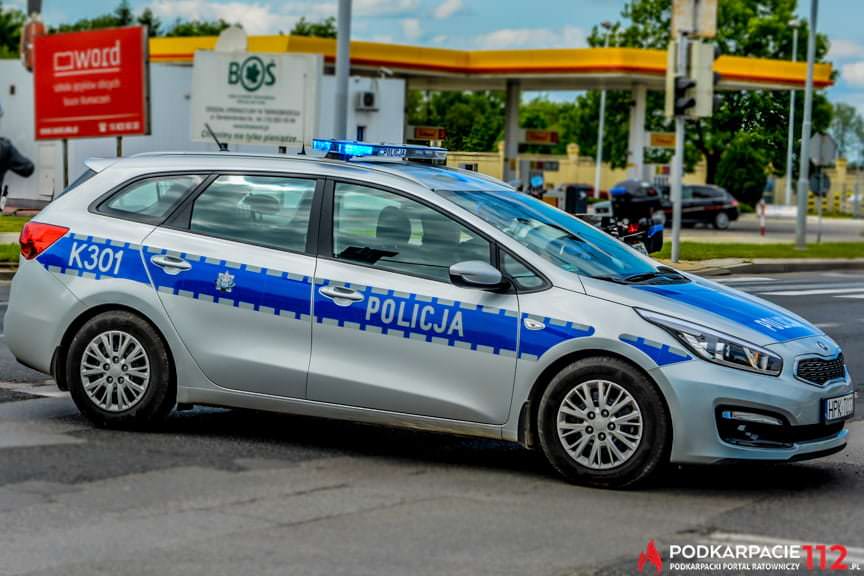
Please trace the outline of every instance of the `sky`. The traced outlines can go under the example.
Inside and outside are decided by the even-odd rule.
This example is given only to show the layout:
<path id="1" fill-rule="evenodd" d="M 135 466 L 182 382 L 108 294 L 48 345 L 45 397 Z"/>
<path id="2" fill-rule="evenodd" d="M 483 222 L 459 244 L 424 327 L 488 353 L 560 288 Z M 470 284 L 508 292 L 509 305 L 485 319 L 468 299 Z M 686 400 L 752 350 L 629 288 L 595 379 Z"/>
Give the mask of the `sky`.
<path id="1" fill-rule="evenodd" d="M 583 47 L 592 27 L 602 21 L 619 19 L 625 0 L 353 0 L 352 36 L 356 39 L 466 49 L 542 48 Z M 250 34 L 287 33 L 301 16 L 314 21 L 336 14 L 337 0 L 130 0 L 136 13 L 148 6 L 168 24 L 176 19 L 224 19 L 230 22 L 240 22 Z M 830 100 L 848 102 L 864 113 L 864 8 L 864 0 L 821 0 L 817 28 L 830 37 L 832 47 L 829 57 L 839 74 L 836 85 L 828 90 Z M 44 18 L 50 25 L 98 15 L 112 10 L 118 3 L 114 0 L 43 0 Z M 809 15 L 809 0 L 799 0 L 799 13 L 803 18 Z M 3 4 L 24 8 L 25 0 L 2 0 Z"/>

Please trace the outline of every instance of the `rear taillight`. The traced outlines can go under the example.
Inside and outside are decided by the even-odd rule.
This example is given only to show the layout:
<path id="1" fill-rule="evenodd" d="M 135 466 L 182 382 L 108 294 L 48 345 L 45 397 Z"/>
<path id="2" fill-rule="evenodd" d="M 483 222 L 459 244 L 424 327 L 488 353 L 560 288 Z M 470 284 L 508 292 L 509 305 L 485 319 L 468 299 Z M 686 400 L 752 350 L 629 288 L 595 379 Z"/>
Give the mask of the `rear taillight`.
<path id="1" fill-rule="evenodd" d="M 21 232 L 19 239 L 21 257 L 27 260 L 33 259 L 67 233 L 69 229 L 65 227 L 30 221 L 24 227 Z"/>
<path id="2" fill-rule="evenodd" d="M 636 223 L 632 223 L 628 225 L 626 230 L 628 235 L 629 234 L 634 234 L 639 231 L 639 227 Z"/>

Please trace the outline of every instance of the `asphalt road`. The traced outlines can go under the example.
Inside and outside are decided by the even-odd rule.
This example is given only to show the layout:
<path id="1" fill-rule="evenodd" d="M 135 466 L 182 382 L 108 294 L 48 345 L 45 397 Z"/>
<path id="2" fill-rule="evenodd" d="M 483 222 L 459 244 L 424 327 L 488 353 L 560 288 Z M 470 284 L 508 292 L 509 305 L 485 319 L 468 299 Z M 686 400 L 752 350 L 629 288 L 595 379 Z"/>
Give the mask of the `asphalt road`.
<path id="1" fill-rule="evenodd" d="M 151 574 L 155 575 L 288 574 L 317 575 L 485 574 L 542 575 L 635 574 L 637 557 L 654 538 L 668 563 L 668 545 L 724 542 L 844 544 L 855 562 L 864 557 L 864 515 L 859 501 L 864 485 L 864 411 L 859 399 L 848 450 L 822 460 L 776 466 L 671 467 L 640 491 L 600 491 L 571 486 L 561 481 L 538 455 L 509 444 L 246 411 L 202 408 L 173 415 L 158 432 L 144 433 L 98 430 L 80 417 L 68 397 L 43 384 L 45 377 L 12 365 L 0 339 L 0 473 L 0 574 Z M 723 281 L 774 300 L 818 323 L 845 348 L 853 375 L 864 383 L 864 273 L 828 274 L 811 273 L 748 277 L 723 277 Z M 0 285 L 0 302 L 7 300 L 8 288 Z"/>
<path id="2" fill-rule="evenodd" d="M 771 218 L 766 221 L 766 236 L 760 236 L 759 220 L 755 214 L 743 214 L 738 221 L 731 222 L 729 230 L 716 230 L 711 226 L 700 225 L 682 230 L 682 240 L 701 242 L 745 242 L 768 243 L 790 243 L 795 241 L 796 221 L 791 218 Z M 864 242 L 864 219 L 826 219 L 822 223 L 822 241 L 827 242 Z M 815 244 L 817 237 L 817 218 L 810 216 L 808 220 L 808 241 Z M 671 229 L 666 229 L 667 238 L 671 238 Z"/>

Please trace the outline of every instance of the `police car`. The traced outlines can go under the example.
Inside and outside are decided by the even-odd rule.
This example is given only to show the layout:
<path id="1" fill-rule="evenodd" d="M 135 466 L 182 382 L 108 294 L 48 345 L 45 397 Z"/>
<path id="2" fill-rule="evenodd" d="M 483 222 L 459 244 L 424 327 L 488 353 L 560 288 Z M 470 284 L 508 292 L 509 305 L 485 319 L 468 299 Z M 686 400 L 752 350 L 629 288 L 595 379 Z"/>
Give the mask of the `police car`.
<path id="1" fill-rule="evenodd" d="M 666 461 L 704 463 L 728 460 L 795 461 L 840 451 L 848 441 L 844 423 L 854 412 L 853 386 L 839 346 L 809 322 L 766 301 L 659 264 L 594 227 L 489 177 L 441 166 L 444 149 L 316 140 L 317 156 L 269 156 L 220 153 L 167 153 L 88 161 L 85 176 L 25 226 L 5 324 L 7 344 L 21 363 L 52 375 L 87 417 L 100 426 L 142 427 L 192 405 L 229 406 L 335 418 L 506 440 L 541 449 L 554 467 L 572 482 L 616 488 L 641 481 Z"/>

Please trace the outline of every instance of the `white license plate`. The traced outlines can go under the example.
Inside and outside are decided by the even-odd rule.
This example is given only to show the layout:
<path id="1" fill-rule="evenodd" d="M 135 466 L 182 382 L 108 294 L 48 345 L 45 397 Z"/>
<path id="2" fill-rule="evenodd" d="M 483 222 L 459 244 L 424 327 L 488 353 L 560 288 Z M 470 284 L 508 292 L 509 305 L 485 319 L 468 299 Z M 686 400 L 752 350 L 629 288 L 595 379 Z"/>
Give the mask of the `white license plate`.
<path id="1" fill-rule="evenodd" d="M 838 397 L 830 398 L 823 400 L 823 417 L 825 422 L 830 422 L 851 417 L 854 413 L 854 392 L 846 395 Z"/>

